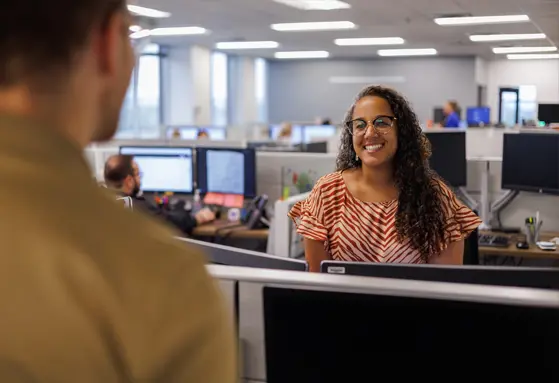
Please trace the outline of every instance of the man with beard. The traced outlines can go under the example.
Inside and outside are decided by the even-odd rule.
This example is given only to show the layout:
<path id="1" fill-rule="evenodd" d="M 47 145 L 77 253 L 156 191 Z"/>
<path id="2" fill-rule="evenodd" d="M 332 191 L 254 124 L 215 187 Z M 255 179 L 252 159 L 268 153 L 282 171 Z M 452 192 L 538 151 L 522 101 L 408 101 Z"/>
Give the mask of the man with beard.
<path id="1" fill-rule="evenodd" d="M 120 112 L 135 60 L 129 36 L 132 20 L 125 0 L 3 0 L 0 15 L 0 210 L 3 214 L 0 223 L 0 382 L 162 382 L 229 383 L 237 382 L 234 332 L 217 284 L 208 275 L 202 254 L 174 239 L 175 232 L 146 217 L 129 214 L 92 181 L 90 170 L 83 156 L 83 150 L 89 143 L 109 140 L 117 129 Z"/>
<path id="2" fill-rule="evenodd" d="M 109 158 L 105 164 L 104 175 L 105 183 L 107 187 L 116 191 L 119 196 L 126 197 L 130 197 L 132 208 L 146 212 L 150 214 L 164 219 L 184 233 L 190 235 L 194 229 L 198 226 L 215 220 L 215 215 L 210 209 L 203 209 L 197 212 L 194 216 L 181 205 L 172 210 L 167 210 L 161 209 L 141 194 L 141 183 L 140 170 L 138 165 L 134 160 L 133 156 L 127 155 L 114 155 Z"/>

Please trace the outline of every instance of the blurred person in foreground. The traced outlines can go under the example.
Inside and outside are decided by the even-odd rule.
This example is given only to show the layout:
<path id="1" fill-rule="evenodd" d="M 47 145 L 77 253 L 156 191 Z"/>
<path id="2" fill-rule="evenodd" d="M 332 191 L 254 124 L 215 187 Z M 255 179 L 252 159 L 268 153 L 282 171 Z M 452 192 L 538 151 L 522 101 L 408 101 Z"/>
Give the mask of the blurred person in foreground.
<path id="1" fill-rule="evenodd" d="M 0 340 L 0 382 L 157 382 L 232 383 L 237 381 L 234 336 L 218 287 L 205 271 L 203 255 L 173 240 L 174 233 L 148 218 L 130 215 L 93 182 L 82 152 L 88 143 L 109 140 L 116 131 L 121 106 L 135 61 L 129 38 L 130 17 L 124 0 L 9 0 L 0 14 L 0 209 L 4 218 L 0 221 Z"/>

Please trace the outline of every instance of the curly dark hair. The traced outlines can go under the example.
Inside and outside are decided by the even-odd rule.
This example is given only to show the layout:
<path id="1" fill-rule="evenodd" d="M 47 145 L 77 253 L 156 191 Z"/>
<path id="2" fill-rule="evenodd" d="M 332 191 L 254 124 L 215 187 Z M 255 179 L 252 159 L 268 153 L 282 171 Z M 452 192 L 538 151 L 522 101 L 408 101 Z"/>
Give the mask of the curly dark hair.
<path id="1" fill-rule="evenodd" d="M 352 136 L 347 127 L 353 116 L 355 104 L 364 97 L 375 96 L 382 98 L 388 102 L 397 120 L 398 148 L 393 159 L 395 183 L 399 191 L 398 206 L 395 223 L 400 241 L 406 238 L 410 240 L 412 246 L 420 252 L 422 259 L 426 261 L 433 255 L 437 255 L 442 251 L 445 238 L 445 215 L 438 181 L 439 177 L 430 167 L 428 161 L 431 154 L 431 145 L 422 131 L 417 116 L 406 99 L 397 92 L 391 89 L 379 86 L 370 86 L 361 91 L 344 118 L 344 127 L 341 137 L 341 142 L 336 162 L 337 170 L 341 171 L 361 167 L 361 161 L 356 158 Z"/>

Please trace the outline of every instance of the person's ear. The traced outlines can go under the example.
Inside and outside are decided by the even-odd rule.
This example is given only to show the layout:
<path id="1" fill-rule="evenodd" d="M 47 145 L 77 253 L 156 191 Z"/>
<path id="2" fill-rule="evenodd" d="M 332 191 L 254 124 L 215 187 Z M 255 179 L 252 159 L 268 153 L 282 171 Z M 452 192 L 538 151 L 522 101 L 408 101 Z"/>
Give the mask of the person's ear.
<path id="1" fill-rule="evenodd" d="M 108 77 L 115 77 L 118 73 L 118 68 L 122 59 L 123 43 L 129 43 L 128 38 L 128 16 L 125 15 L 125 11 L 114 11 L 108 18 L 98 32 L 96 39 L 96 48 L 98 60 L 98 69 L 101 74 Z"/>

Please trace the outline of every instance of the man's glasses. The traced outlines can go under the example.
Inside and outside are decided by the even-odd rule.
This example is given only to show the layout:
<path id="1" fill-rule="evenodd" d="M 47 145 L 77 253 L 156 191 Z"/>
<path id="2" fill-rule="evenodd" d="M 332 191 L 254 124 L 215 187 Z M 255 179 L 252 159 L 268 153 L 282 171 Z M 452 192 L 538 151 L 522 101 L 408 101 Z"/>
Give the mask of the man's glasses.
<path id="1" fill-rule="evenodd" d="M 357 136 L 364 136 L 370 123 L 374 130 L 380 135 L 385 135 L 392 129 L 397 118 L 393 116 L 377 116 L 376 118 L 370 121 L 367 121 L 363 119 L 356 119 L 348 122 L 346 126 L 348 130 L 352 135 Z"/>

